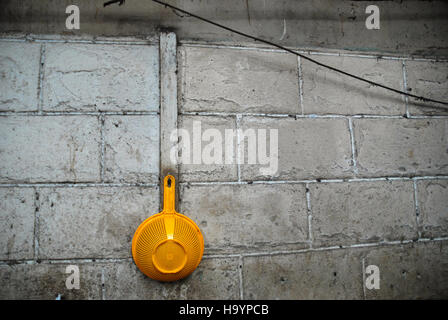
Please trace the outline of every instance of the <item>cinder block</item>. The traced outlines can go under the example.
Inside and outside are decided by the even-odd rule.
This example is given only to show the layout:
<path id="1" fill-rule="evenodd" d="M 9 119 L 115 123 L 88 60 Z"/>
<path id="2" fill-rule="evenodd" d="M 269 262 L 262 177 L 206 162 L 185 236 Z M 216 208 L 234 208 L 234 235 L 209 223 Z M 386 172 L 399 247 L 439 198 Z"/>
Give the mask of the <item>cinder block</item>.
<path id="1" fill-rule="evenodd" d="M 203 259 L 196 270 L 188 277 L 178 281 L 169 283 L 165 283 L 153 280 L 149 278 L 139 271 L 133 262 L 125 262 L 105 265 L 105 295 L 106 299 L 151 299 L 155 300 L 176 299 L 239 299 L 238 259 L 231 258 L 221 259 Z"/>
<path id="2" fill-rule="evenodd" d="M 310 252 L 305 253 L 255 257 L 244 257 L 243 264 L 243 293 L 245 299 L 361 299 L 363 294 L 360 252 L 359 248 L 349 250 L 337 250 Z"/>
<path id="3" fill-rule="evenodd" d="M 84 188 L 43 188 L 38 191 L 40 195 L 39 224 L 39 258 L 59 259 L 101 257 L 113 258 L 131 257 L 131 241 L 135 231 L 142 221 L 151 215 L 159 212 L 159 194 L 157 188 L 117 187 L 88 187 Z"/>
<path id="4" fill-rule="evenodd" d="M 434 242 L 423 242 L 402 246 L 395 246 L 373 249 L 367 253 L 364 263 L 365 267 L 371 265 L 375 265 L 379 268 L 380 276 L 380 289 L 365 289 L 367 299 L 448 299 L 448 241 L 438 241 Z M 366 274 L 366 278 L 370 275 Z"/>
<path id="5" fill-rule="evenodd" d="M 235 117 L 195 116 L 180 116 L 178 119 L 179 123 L 177 127 L 187 131 L 190 140 L 188 144 L 187 139 L 181 138 L 179 147 L 183 160 L 179 166 L 179 175 L 181 181 L 237 181 L 236 148 L 237 142 L 235 129 L 236 127 L 236 121 Z M 213 137 L 211 140 L 198 143 L 196 139 L 201 139 L 203 133 L 209 129 L 218 130 L 222 138 L 221 144 L 222 150 L 221 164 L 212 163 L 208 164 L 203 161 L 203 157 L 201 156 L 198 163 L 194 163 L 195 159 L 193 146 L 199 150 L 201 155 L 207 151 L 206 146 L 212 143 Z M 235 134 L 232 140 L 233 148 L 232 164 L 226 164 L 225 135 L 225 130 L 232 130 Z M 193 125 L 196 123 L 201 129 L 200 134 L 194 135 Z M 189 149 L 184 147 L 184 145 L 190 145 Z"/>
<path id="6" fill-rule="evenodd" d="M 180 194 L 180 212 L 192 218 L 200 227 L 205 239 L 206 252 L 219 252 L 257 250 L 279 250 L 287 248 L 302 248 L 307 246 L 308 234 L 307 211 L 305 189 L 303 185 L 295 184 L 283 184 L 279 185 L 267 184 L 237 185 L 215 185 L 191 186 L 182 184 Z"/>
<path id="7" fill-rule="evenodd" d="M 403 115 L 405 111 L 405 102 L 402 96 L 368 84 L 319 66 L 302 58 L 301 62 L 303 79 L 303 95 L 304 113 L 309 114 L 370 114 L 393 115 Z M 354 74 L 368 80 L 375 81 L 402 91 L 403 85 L 402 61 L 338 56 L 314 55 L 310 57 L 318 61 Z"/>
<path id="8" fill-rule="evenodd" d="M 43 92 L 43 110 L 55 111 L 159 111 L 159 81 L 158 48 L 154 46 L 124 45 L 70 44 L 65 43 L 47 45 L 44 83 Z"/>
<path id="9" fill-rule="evenodd" d="M 245 50 L 184 47 L 183 68 L 182 78 L 183 82 L 183 101 L 182 111 L 248 112 L 275 113 L 288 113 L 295 114 L 300 112 L 299 104 L 297 58 L 289 54 L 256 50 Z"/>
<path id="10" fill-rule="evenodd" d="M 112 182 L 135 182 L 158 183 L 159 179 L 159 120 L 158 116 L 106 116 L 104 136 L 105 142 L 105 181 Z"/>
<path id="11" fill-rule="evenodd" d="M 311 202 L 313 242 L 316 246 L 322 246 L 343 245 L 384 241 L 417 239 L 416 217 L 414 205 L 413 181 L 376 181 L 374 182 L 327 183 L 309 184 Z"/>
<path id="12" fill-rule="evenodd" d="M 40 53 L 40 44 L 23 43 L 3 42 L 0 45 L 0 111 L 36 111 L 38 108 L 38 87 L 39 75 Z"/>
<path id="13" fill-rule="evenodd" d="M 80 285 L 79 289 L 68 289 L 66 286 L 66 281 L 69 276 L 73 274 L 69 269 L 67 274 L 66 269 L 69 264 L 21 264 L 19 265 L 4 265 L 0 266 L 0 299 L 17 300 L 54 300 L 59 297 L 62 300 L 98 300 L 102 298 L 101 279 L 101 265 L 89 264 L 76 264 L 79 269 L 79 275 Z"/>
<path id="14" fill-rule="evenodd" d="M 347 119 L 310 119 L 243 117 L 241 126 L 243 130 L 252 129 L 266 129 L 266 137 L 270 136 L 270 129 L 278 129 L 278 171 L 272 175 L 264 175 L 260 169 L 269 165 L 253 165 L 246 162 L 241 166 L 242 180 L 291 180 L 347 177 L 352 176 L 352 167 L 350 137 Z M 269 141 L 266 146 L 266 150 L 270 150 L 271 146 Z M 244 151 L 247 153 L 247 143 Z M 257 164 L 260 159 L 257 155 Z"/>
<path id="15" fill-rule="evenodd" d="M 448 62 L 416 61 L 406 61 L 407 87 L 409 92 L 413 94 L 441 101 L 448 101 L 448 80 L 447 76 L 448 72 Z M 408 108 L 411 115 L 415 114 L 419 115 L 424 114 L 448 114 L 446 107 L 439 104 L 419 101 L 413 98 L 409 98 Z"/>
<path id="16" fill-rule="evenodd" d="M 438 175 L 448 173 L 448 155 L 446 148 L 448 141 L 448 119 L 355 119 L 353 123 L 359 175 L 366 176 L 402 176 L 425 175 Z"/>
<path id="17" fill-rule="evenodd" d="M 448 236 L 448 180 L 421 180 L 417 182 L 417 191 L 420 217 L 419 215 L 419 226 L 422 232 L 422 237 L 428 238 Z"/>
<path id="18" fill-rule="evenodd" d="M 0 118 L 0 167 L 0 182 L 71 182 L 98 181 L 100 170 L 100 125 L 97 117 L 85 116 L 72 116 L 68 117 L 58 116 L 40 116 L 30 117 L 13 116 Z"/>
<path id="19" fill-rule="evenodd" d="M 34 188 L 0 188 L 0 216 L 2 217 L 0 220 L 0 259 L 4 260 L 21 259 L 32 259 L 34 252 Z"/>

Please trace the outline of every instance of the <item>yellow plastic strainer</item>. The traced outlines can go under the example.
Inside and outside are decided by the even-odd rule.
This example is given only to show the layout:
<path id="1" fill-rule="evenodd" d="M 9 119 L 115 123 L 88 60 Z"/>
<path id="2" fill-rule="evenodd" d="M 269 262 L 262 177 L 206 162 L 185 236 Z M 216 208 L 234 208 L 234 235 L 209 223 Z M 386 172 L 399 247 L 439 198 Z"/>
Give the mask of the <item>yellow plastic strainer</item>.
<path id="1" fill-rule="evenodd" d="M 137 266 L 144 274 L 153 279 L 161 281 L 173 281 L 181 279 L 189 275 L 194 271 L 201 261 L 204 249 L 204 242 L 203 237 L 199 228 L 191 219 L 175 211 L 175 180 L 173 176 L 169 175 L 164 178 L 163 211 L 148 218 L 137 228 L 132 241 L 132 252 L 133 258 Z"/>

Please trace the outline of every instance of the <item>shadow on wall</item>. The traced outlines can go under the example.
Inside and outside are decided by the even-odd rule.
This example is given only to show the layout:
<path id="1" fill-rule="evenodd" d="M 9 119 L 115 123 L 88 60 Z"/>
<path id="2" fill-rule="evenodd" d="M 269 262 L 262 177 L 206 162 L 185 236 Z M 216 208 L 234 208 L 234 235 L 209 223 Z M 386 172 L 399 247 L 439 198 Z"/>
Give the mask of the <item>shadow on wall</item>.
<path id="1" fill-rule="evenodd" d="M 394 52 L 443 55 L 447 54 L 446 36 L 448 27 L 445 22 L 448 18 L 448 3 L 441 1 L 416 1 L 408 2 L 386 1 L 375 1 L 381 10 L 381 20 L 384 26 L 379 30 L 366 30 L 365 25 L 367 3 L 360 1 L 340 1 L 335 6 L 335 1 L 329 0 L 320 1 L 319 6 L 312 0 L 298 2 L 293 0 L 283 1 L 280 5 L 272 1 L 260 0 L 243 1 L 239 0 L 214 0 L 205 2 L 199 1 L 179 2 L 171 3 L 196 14 L 225 24 L 246 32 L 293 47 L 315 47 Z M 168 28 L 175 31 L 181 40 L 218 41 L 242 41 L 241 37 L 205 24 L 192 18 L 185 17 L 149 0 L 143 1 L 127 1 L 123 6 L 113 5 L 103 9 L 103 1 L 82 0 L 77 2 L 81 12 L 81 27 L 79 31 L 65 30 L 65 9 L 70 3 L 53 0 L 39 1 L 4 1 L 0 15 L 0 24 L 2 32 L 16 32 L 105 35 L 142 35 L 155 34 L 159 29 Z M 411 24 L 425 25 L 425 28 L 410 27 Z"/>

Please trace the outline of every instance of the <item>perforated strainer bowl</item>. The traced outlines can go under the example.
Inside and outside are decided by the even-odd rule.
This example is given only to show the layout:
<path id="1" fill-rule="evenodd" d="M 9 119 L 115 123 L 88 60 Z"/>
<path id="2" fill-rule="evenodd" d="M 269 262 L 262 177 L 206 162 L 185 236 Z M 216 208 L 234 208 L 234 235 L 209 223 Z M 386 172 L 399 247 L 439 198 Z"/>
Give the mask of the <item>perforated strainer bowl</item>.
<path id="1" fill-rule="evenodd" d="M 204 242 L 203 237 L 199 228 L 191 219 L 175 211 L 175 180 L 173 176 L 169 175 L 164 178 L 164 198 L 163 211 L 148 218 L 137 228 L 132 241 L 132 252 L 133 258 L 137 266 L 144 274 L 153 279 L 161 281 L 173 281 L 181 279 L 189 275 L 194 271 L 201 261 L 204 249 Z"/>

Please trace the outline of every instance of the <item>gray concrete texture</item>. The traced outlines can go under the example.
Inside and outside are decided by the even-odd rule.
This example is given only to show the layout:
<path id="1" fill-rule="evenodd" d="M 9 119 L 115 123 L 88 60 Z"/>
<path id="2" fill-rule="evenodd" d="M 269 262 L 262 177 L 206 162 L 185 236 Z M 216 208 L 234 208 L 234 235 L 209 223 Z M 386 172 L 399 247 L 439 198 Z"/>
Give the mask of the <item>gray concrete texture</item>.
<path id="1" fill-rule="evenodd" d="M 159 204 L 157 197 L 158 193 L 156 188 L 143 188 L 131 187 L 123 189 L 119 188 L 40 188 L 37 192 L 39 198 L 36 209 L 38 209 L 39 221 L 36 238 L 38 242 L 38 257 L 44 259 L 60 259 L 94 257 L 99 258 L 122 258 L 131 256 L 130 248 L 132 235 L 136 226 L 148 216 L 158 211 Z"/>
<path id="2" fill-rule="evenodd" d="M 258 0 L 210 0 L 206 1 L 198 0 L 185 1 L 181 0 L 165 0 L 169 3 L 196 14 L 253 35 L 288 46 L 313 48 L 340 49 L 362 52 L 391 53 L 446 56 L 448 52 L 447 47 L 447 35 L 448 4 L 444 1 L 423 1 L 419 0 L 399 1 L 301 0 L 274 1 Z M 76 1 L 81 13 L 81 23 L 79 31 L 65 29 L 66 7 L 74 3 L 70 0 L 45 0 L 41 1 L 23 0 L 19 2 L 11 0 L 5 0 L 0 11 L 0 31 L 9 32 L 23 31 L 27 33 L 102 36 L 136 36 L 145 37 L 156 34 L 160 29 L 174 30 L 180 38 L 189 41 L 228 43 L 248 41 L 241 37 L 173 11 L 151 1 L 126 1 L 123 6 L 114 5 L 104 8 L 103 4 L 106 0 L 80 0 Z M 368 15 L 365 8 L 373 3 L 380 8 L 380 30 L 368 30 L 365 25 Z"/>
<path id="3" fill-rule="evenodd" d="M 45 79 L 43 86 L 43 95 L 42 106 L 44 111 L 78 111 L 82 110 L 91 111 L 158 111 L 159 96 L 158 83 L 158 48 L 154 46 L 105 46 L 98 45 L 92 50 L 91 45 L 48 44 L 45 49 L 45 61 L 43 75 Z"/>
<path id="4" fill-rule="evenodd" d="M 399 299 L 427 299 L 444 298 L 448 297 L 447 284 L 447 257 L 446 242 L 439 242 L 411 244 L 401 246 L 388 246 L 380 248 L 354 248 L 350 250 L 336 250 L 312 252 L 307 253 L 244 258 L 243 282 L 246 299 Z M 363 265 L 376 265 L 380 270 L 381 285 L 378 290 L 370 290 L 363 286 Z M 260 279 L 261 274 L 265 276 Z"/>
<path id="5" fill-rule="evenodd" d="M 183 111 L 205 111 L 238 112 L 242 110 L 246 112 L 271 113 L 296 113 L 298 109 L 299 93 L 297 83 L 298 75 L 297 58 L 291 54 L 272 52 L 248 51 L 243 54 L 235 55 L 232 49 L 196 48 L 192 47 L 181 51 L 185 80 L 185 86 L 182 92 L 186 102 L 181 106 Z"/>
<path id="6" fill-rule="evenodd" d="M 0 299 L 53 299 L 60 295 L 64 299 L 355 299 L 448 298 L 447 254 L 448 224 L 448 124 L 445 110 L 414 104 L 411 100 L 354 82 L 285 53 L 253 47 L 212 46 L 188 44 L 178 46 L 178 127 L 191 132 L 194 121 L 200 121 L 203 129 L 279 129 L 279 171 L 269 176 L 261 175 L 258 164 L 184 164 L 179 167 L 179 210 L 197 222 L 205 237 L 205 256 L 197 270 L 186 279 L 168 284 L 147 279 L 137 268 L 131 259 L 131 239 L 136 228 L 145 218 L 159 211 L 160 133 L 159 51 L 157 43 L 136 38 L 112 39 L 87 44 L 73 38 L 68 42 L 43 39 L 39 41 L 0 40 L 0 282 Z M 429 59 L 414 60 L 402 57 L 346 55 L 342 50 L 340 54 L 326 53 L 312 54 L 313 58 L 351 70 L 367 78 L 420 94 L 446 100 L 448 63 Z M 65 287 L 67 265 L 78 265 L 81 273 L 81 289 L 72 291 Z M 367 289 L 365 267 L 377 264 L 381 273 L 380 290 Z M 235 156 L 238 140 L 234 139 L 233 150 Z"/>
<path id="7" fill-rule="evenodd" d="M 129 115 L 127 116 L 106 116 L 104 124 L 104 180 L 107 182 L 135 182 L 139 183 L 158 182 L 159 160 L 159 120 L 157 115 Z"/>
<path id="8" fill-rule="evenodd" d="M 75 182 L 86 181 L 100 181 L 100 152 L 101 148 L 100 121 L 97 117 L 79 116 L 66 117 L 62 116 L 51 116 L 33 117 L 13 115 L 1 118 L 2 139 L 1 144 L 2 157 L 0 178 L 2 182 L 62 182 L 71 181 Z"/>

